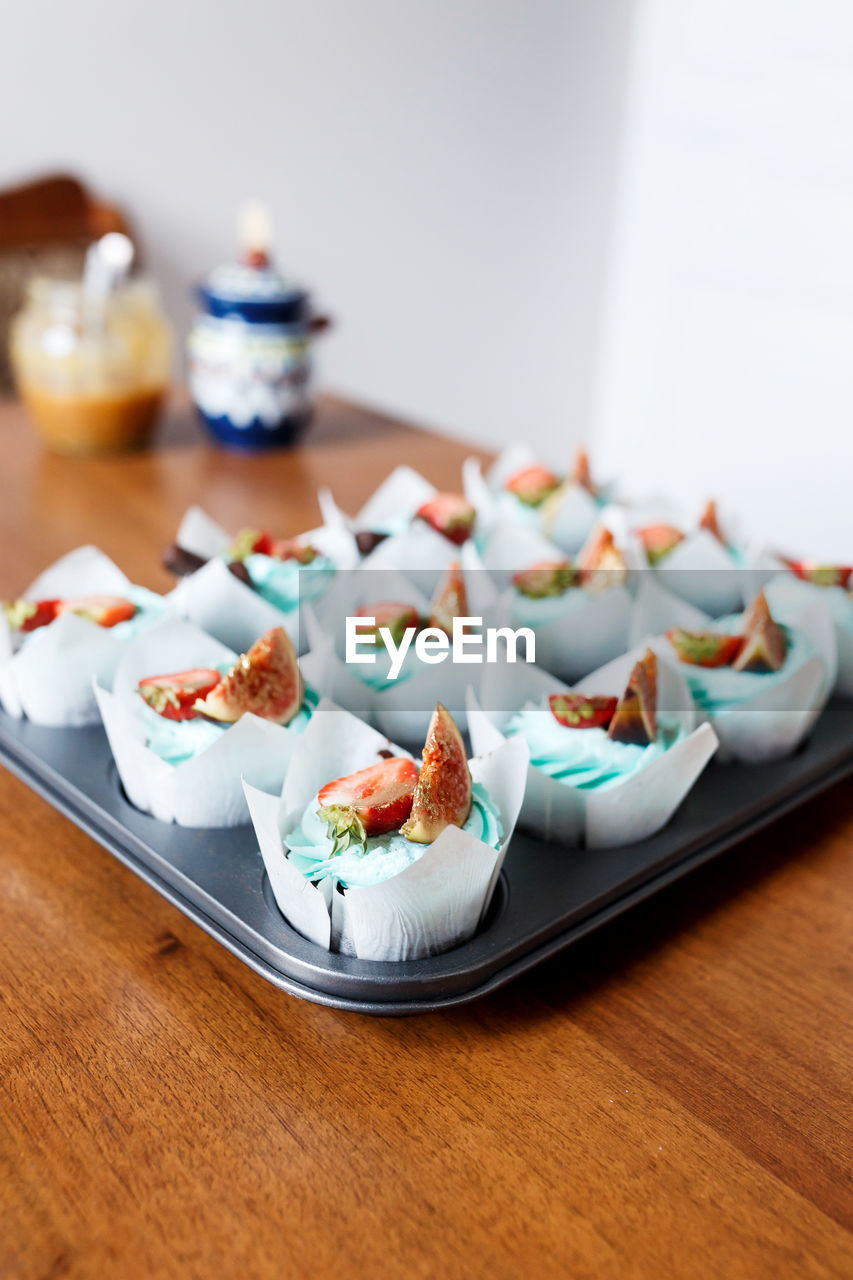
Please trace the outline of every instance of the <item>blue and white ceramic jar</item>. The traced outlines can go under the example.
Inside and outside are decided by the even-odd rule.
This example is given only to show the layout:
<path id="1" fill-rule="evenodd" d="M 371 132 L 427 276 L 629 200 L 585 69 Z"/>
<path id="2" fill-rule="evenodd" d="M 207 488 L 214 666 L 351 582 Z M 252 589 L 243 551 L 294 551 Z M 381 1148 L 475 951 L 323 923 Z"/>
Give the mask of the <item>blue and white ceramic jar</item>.
<path id="1" fill-rule="evenodd" d="M 189 382 L 191 394 L 202 421 L 217 440 L 229 446 L 254 450 L 290 445 L 311 419 L 311 345 L 313 336 L 328 323 L 312 316 L 308 293 L 285 279 L 269 262 L 265 254 L 257 254 L 243 262 L 217 267 L 195 292 L 200 309 L 188 339 Z"/>

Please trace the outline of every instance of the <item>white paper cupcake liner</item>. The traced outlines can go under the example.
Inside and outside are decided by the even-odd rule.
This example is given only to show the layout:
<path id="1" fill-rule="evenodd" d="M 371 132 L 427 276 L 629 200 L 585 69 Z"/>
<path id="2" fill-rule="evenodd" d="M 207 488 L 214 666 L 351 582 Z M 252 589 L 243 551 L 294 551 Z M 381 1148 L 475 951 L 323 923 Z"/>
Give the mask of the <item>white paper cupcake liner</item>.
<path id="1" fill-rule="evenodd" d="M 136 691 L 139 680 L 147 676 L 234 662 L 237 654 L 187 621 L 171 619 L 158 623 L 130 644 L 116 670 L 112 691 L 96 684 L 95 696 L 125 793 L 137 808 L 163 821 L 196 828 L 232 827 L 249 821 L 242 786 L 242 777 L 265 789 L 280 789 L 289 764 L 304 735 L 248 713 L 222 733 L 215 742 L 187 761 L 171 765 L 148 747 L 143 702 Z M 299 663 L 305 682 L 313 688 L 316 660 L 309 654 Z"/>
<path id="2" fill-rule="evenodd" d="M 422 574 L 410 575 L 394 567 L 371 573 L 366 567 L 353 574 L 343 575 L 323 600 L 304 608 L 305 632 L 313 652 L 323 655 L 323 681 L 321 691 L 347 710 L 368 721 L 394 740 L 415 747 L 423 743 L 436 701 L 443 701 L 463 733 L 466 728 L 466 688 L 472 681 L 476 687 L 482 665 L 454 663 L 449 655 L 440 665 L 417 663 L 414 653 L 408 656 L 403 677 L 382 690 L 370 687 L 345 660 L 344 625 L 346 616 L 354 616 L 359 608 L 383 598 L 412 605 L 423 618 L 429 615 L 430 599 L 416 584 L 422 582 Z M 503 625 L 505 621 L 497 592 L 471 543 L 456 549 L 456 559 L 460 562 L 468 598 L 469 616 L 483 618 L 485 627 Z M 385 654 L 377 647 L 375 670 L 388 663 Z"/>
<path id="3" fill-rule="evenodd" d="M 16 718 L 26 717 L 38 724 L 57 727 L 77 727 L 97 723 L 99 715 L 92 687 L 93 678 L 108 684 L 125 649 L 133 641 L 77 615 L 65 613 L 49 625 L 32 631 L 16 651 L 15 639 L 4 616 L 0 610 L 0 702 L 6 712 Z M 92 595 L 127 596 L 133 585 L 111 560 L 95 547 L 85 546 L 68 553 L 48 568 L 21 594 L 26 600 L 63 599 Z"/>
<path id="4" fill-rule="evenodd" d="M 222 555 L 234 539 L 199 507 L 192 507 L 185 513 L 175 538 L 179 545 L 209 560 L 202 568 L 182 579 L 168 597 L 172 610 L 238 652 L 246 651 L 264 632 L 276 626 L 283 626 L 299 653 L 307 650 L 300 623 L 300 609 L 281 610 L 231 573 Z M 332 523 L 299 535 L 330 559 L 339 571 L 350 571 L 358 561 L 357 549 L 351 534 L 342 523 Z"/>
<path id="5" fill-rule="evenodd" d="M 814 609 L 828 618 L 834 634 L 837 662 L 834 692 L 844 697 L 853 698 L 853 599 L 842 587 L 823 587 L 799 579 L 789 572 L 785 571 L 774 576 L 765 586 L 765 593 L 773 616 L 784 623 L 800 618 Z"/>
<path id="6" fill-rule="evenodd" d="M 519 824 L 550 841 L 593 848 L 606 848 L 635 843 L 656 833 L 669 821 L 718 747 L 716 734 L 707 723 L 696 727 L 696 711 L 684 678 L 666 656 L 662 643 L 652 644 L 658 655 L 658 709 L 683 727 L 686 735 L 644 768 L 605 790 L 581 790 L 552 779 L 530 763 Z M 480 700 L 472 690 L 469 695 L 468 722 L 473 750 L 478 753 L 494 749 L 506 739 L 503 731 L 512 715 L 530 702 L 546 708 L 549 695 L 566 691 L 568 687 L 536 667 L 516 667 L 508 682 L 506 674 L 494 669 L 482 682 Z M 645 650 L 645 644 L 598 669 L 573 687 L 590 695 L 622 696 L 633 667 Z"/>
<path id="7" fill-rule="evenodd" d="M 552 498 L 534 510 L 537 530 L 564 554 L 573 555 L 583 546 L 601 513 L 601 505 L 582 486 L 569 482 Z M 521 469 L 542 461 L 524 446 L 514 446 L 501 453 L 484 477 L 479 462 L 471 457 L 463 465 L 463 487 L 466 496 L 477 511 L 478 529 L 485 534 L 503 517 L 497 501 L 508 480 Z M 517 527 L 520 522 L 510 519 L 510 523 Z"/>
<path id="8" fill-rule="evenodd" d="M 321 947 L 367 960 L 392 961 L 421 959 L 447 950 L 471 938 L 487 911 L 521 804 L 527 760 L 524 743 L 507 743 L 498 751 L 470 762 L 472 777 L 484 786 L 500 814 L 504 835 L 498 850 L 451 826 L 424 850 L 422 857 L 396 876 L 378 885 L 336 892 L 328 882 L 315 888 L 287 859 L 283 833 L 294 826 L 319 789 L 332 778 L 346 775 L 378 761 L 380 751 L 390 746 L 388 738 L 339 709 L 320 704 L 305 733 L 305 751 L 299 753 L 287 775 L 281 796 L 266 794 L 247 783 L 245 792 L 265 866 L 278 907 L 292 927 Z"/>
<path id="9" fill-rule="evenodd" d="M 803 742 L 813 727 L 831 692 L 836 679 L 837 657 L 832 621 L 825 609 L 813 608 L 789 613 L 777 619 L 807 638 L 815 654 L 789 673 L 743 701 L 736 707 L 718 712 L 699 712 L 712 725 L 720 741 L 719 762 L 735 761 L 747 764 L 762 764 L 788 756 Z M 667 645 L 671 654 L 675 653 L 664 637 L 659 637 L 651 642 L 660 652 Z"/>

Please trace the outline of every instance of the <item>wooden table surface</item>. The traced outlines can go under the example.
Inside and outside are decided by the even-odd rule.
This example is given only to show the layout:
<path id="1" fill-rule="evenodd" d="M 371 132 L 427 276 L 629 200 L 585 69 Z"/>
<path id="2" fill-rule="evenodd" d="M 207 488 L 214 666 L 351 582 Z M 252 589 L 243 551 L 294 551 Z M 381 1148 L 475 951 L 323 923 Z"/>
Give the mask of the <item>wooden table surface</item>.
<path id="1" fill-rule="evenodd" d="M 0 1165 L 0 1276 L 5 1277 L 553 1277 L 836 1277 L 853 1275 L 850 1223 L 850 904 L 853 809 L 849 784 L 838 787 L 566 953 L 480 1002 L 440 1014 L 398 1019 L 366 1018 L 301 1002 L 263 982 L 18 780 L 0 769 Z M 139 584 L 169 587 L 157 557 L 189 502 L 200 502 L 228 528 L 250 523 L 295 533 L 317 522 L 316 486 L 326 482 L 354 510 L 395 462 L 407 461 L 444 487 L 454 484 L 465 448 L 328 400 L 305 449 L 271 458 L 229 456 L 204 445 L 179 411 L 154 452 L 108 460 L 65 460 L 42 453 L 17 406 L 0 406 L 0 597 L 16 594 L 51 559 L 86 540 L 100 544 Z"/>

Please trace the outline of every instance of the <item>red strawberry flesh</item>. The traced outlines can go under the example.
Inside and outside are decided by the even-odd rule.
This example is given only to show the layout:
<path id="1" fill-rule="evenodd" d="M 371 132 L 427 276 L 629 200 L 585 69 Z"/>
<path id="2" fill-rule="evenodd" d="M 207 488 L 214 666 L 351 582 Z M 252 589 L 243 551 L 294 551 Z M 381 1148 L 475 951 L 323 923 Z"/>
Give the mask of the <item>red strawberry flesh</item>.
<path id="1" fill-rule="evenodd" d="M 656 564 L 672 551 L 684 538 L 683 533 L 675 527 L 664 524 L 655 524 L 636 530 L 637 535 L 642 542 L 650 564 Z"/>
<path id="2" fill-rule="evenodd" d="M 618 701 L 617 697 L 597 696 L 569 693 L 552 695 L 549 698 L 549 707 L 554 718 L 564 727 L 576 729 L 607 728 L 615 712 Z"/>
<path id="3" fill-rule="evenodd" d="M 81 597 L 63 600 L 58 603 L 57 615 L 69 612 L 76 614 L 104 628 L 110 628 L 134 617 L 137 611 L 136 606 L 128 600 L 121 597 L 104 595 Z"/>
<path id="4" fill-rule="evenodd" d="M 539 506 L 547 496 L 559 487 L 559 478 L 547 468 L 537 463 L 519 470 L 506 481 L 505 488 L 524 504 L 530 506 Z"/>
<path id="5" fill-rule="evenodd" d="M 822 565 L 799 561 L 788 561 L 789 565 L 793 573 L 803 580 L 819 586 L 838 586 L 843 588 L 847 587 L 853 572 L 853 567 Z"/>
<path id="6" fill-rule="evenodd" d="M 457 545 L 463 544 L 471 535 L 476 515 L 475 510 L 463 495 L 452 493 L 439 493 L 420 507 L 415 516 L 424 520 L 439 533 Z"/>
<path id="7" fill-rule="evenodd" d="M 708 668 L 715 668 L 731 665 L 738 656 L 744 644 L 744 637 L 720 634 L 713 632 L 690 632 L 680 628 L 667 630 L 666 636 L 675 649 L 679 660 L 687 664 Z"/>
<path id="8" fill-rule="evenodd" d="M 156 713 L 167 719 L 182 721 L 199 718 L 193 706 L 196 700 L 205 698 L 221 681 L 220 673 L 214 669 L 199 668 L 172 674 L 146 677 L 138 683 L 137 692 Z"/>
<path id="9" fill-rule="evenodd" d="M 362 843 L 366 838 L 389 833 L 400 828 L 410 815 L 418 773 L 415 762 L 407 758 L 391 757 L 350 775 L 330 781 L 318 793 L 319 815 L 327 824 L 328 835 L 334 840 L 333 853 L 346 848 L 353 839 Z"/>

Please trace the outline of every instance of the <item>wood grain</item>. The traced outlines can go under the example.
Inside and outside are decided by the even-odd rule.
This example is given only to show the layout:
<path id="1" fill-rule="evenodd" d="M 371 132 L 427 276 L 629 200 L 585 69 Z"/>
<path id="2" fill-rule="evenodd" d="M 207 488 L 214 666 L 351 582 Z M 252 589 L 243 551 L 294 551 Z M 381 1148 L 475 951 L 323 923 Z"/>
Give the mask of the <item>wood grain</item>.
<path id="1" fill-rule="evenodd" d="M 471 1007 L 410 1019 L 368 1019 L 302 1003 L 265 984 L 13 777 L 0 770 L 0 1080 L 0 1274 L 4 1277 L 314 1276 L 379 1277 L 839 1277 L 853 1274 L 849 1137 L 851 869 L 853 801 L 843 785 L 531 974 Z M 155 452 L 111 460 L 61 460 L 42 454 L 15 407 L 0 407 L 0 596 L 17 593 L 50 559 L 82 541 L 96 541 L 145 586 L 169 585 L 156 560 L 187 503 L 198 500 L 226 525 L 269 524 L 285 535 L 317 521 L 316 485 L 328 482 L 354 508 L 395 461 L 409 461 L 442 485 L 452 484 L 466 449 L 329 400 L 309 444 L 300 452 L 263 459 L 222 454 L 198 442 L 180 409 Z"/>

